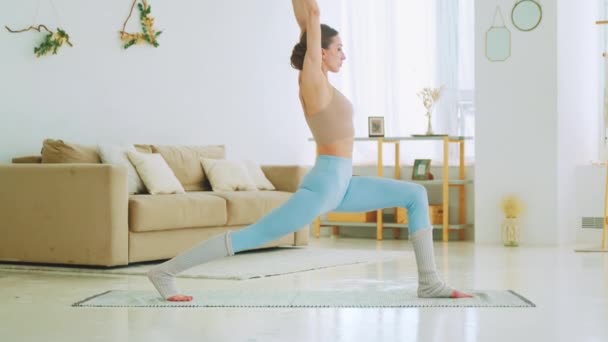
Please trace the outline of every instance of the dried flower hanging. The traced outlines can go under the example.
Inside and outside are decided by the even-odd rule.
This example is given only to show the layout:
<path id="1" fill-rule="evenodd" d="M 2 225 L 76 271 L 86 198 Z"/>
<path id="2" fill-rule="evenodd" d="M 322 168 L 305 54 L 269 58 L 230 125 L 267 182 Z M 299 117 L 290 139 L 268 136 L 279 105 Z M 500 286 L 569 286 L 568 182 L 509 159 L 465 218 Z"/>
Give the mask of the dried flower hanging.
<path id="1" fill-rule="evenodd" d="M 156 47 L 158 47 L 157 37 L 163 32 L 161 31 L 156 32 L 154 28 L 154 18 L 150 15 L 151 11 L 151 6 L 149 5 L 147 0 L 141 0 L 141 3 L 137 3 L 138 0 L 134 0 L 129 14 L 123 25 L 120 35 L 121 40 L 126 44 L 122 46 L 126 49 L 132 46 L 132 45 L 146 42 Z M 142 29 L 142 33 L 125 33 L 126 25 L 132 14 L 136 3 L 140 12 L 140 21 Z"/>
<path id="2" fill-rule="evenodd" d="M 34 48 L 34 52 L 38 58 L 48 54 L 49 52 L 56 55 L 58 50 L 64 43 L 73 48 L 73 44 L 69 41 L 70 37 L 65 31 L 60 28 L 55 32 L 49 29 L 44 25 L 41 24 L 36 27 L 32 26 L 22 30 L 13 30 L 6 26 L 5 27 L 9 32 L 14 33 L 19 33 L 34 30 L 42 33 L 41 28 L 48 32 L 47 33 L 44 38 L 44 39 L 38 46 Z"/>

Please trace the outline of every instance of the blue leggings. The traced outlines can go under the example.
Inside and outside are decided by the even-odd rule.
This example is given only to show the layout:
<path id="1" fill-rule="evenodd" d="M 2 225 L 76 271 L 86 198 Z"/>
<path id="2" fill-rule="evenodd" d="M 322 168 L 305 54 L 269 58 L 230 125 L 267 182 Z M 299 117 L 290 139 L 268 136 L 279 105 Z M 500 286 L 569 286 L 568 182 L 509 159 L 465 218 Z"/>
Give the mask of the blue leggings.
<path id="1" fill-rule="evenodd" d="M 298 190 L 281 206 L 273 210 L 255 223 L 241 230 L 230 233 L 234 253 L 255 248 L 295 231 L 312 222 L 317 216 L 331 211 L 344 212 L 362 212 L 394 207 L 407 207 L 409 230 L 410 234 L 422 228 L 430 227 L 427 191 L 423 186 L 413 183 L 388 178 L 376 177 L 352 176 L 352 159 L 327 155 L 319 155 L 314 166 L 304 178 Z"/>

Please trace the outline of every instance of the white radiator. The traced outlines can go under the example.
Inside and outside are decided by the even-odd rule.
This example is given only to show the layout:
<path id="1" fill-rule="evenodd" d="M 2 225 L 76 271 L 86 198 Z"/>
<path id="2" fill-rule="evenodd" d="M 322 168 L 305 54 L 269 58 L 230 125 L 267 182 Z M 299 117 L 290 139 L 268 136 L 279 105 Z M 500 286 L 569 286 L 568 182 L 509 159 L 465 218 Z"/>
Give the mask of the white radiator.
<path id="1" fill-rule="evenodd" d="M 585 231 L 596 230 L 601 230 L 603 227 L 604 203 L 606 180 L 606 167 L 597 165 L 584 165 L 576 168 L 576 182 L 577 186 L 576 193 L 577 232 L 585 235 Z"/>

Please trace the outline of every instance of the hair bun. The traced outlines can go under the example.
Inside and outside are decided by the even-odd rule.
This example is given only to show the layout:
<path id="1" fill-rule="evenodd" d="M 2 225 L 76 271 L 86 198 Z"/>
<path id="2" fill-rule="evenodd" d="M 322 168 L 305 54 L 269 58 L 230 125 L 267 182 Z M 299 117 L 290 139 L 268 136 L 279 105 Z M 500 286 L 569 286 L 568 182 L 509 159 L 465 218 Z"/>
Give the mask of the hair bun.
<path id="1" fill-rule="evenodd" d="M 292 52 L 291 59 L 291 66 L 299 70 L 302 70 L 303 66 L 304 58 L 306 53 L 307 47 L 305 42 L 300 41 L 300 42 L 295 45 Z"/>

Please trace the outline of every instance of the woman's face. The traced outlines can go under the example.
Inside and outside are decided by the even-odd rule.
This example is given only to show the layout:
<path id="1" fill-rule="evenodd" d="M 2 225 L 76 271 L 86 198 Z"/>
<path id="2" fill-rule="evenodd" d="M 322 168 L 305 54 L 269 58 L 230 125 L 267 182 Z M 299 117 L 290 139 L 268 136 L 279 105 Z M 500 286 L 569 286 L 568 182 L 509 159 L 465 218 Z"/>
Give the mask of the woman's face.
<path id="1" fill-rule="evenodd" d="M 342 42 L 340 36 L 334 36 L 330 44 L 327 49 L 322 49 L 322 56 L 324 69 L 336 73 L 340 70 L 343 62 L 346 58 L 344 53 L 342 49 Z"/>

